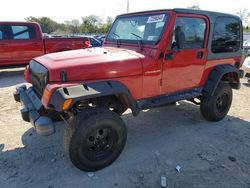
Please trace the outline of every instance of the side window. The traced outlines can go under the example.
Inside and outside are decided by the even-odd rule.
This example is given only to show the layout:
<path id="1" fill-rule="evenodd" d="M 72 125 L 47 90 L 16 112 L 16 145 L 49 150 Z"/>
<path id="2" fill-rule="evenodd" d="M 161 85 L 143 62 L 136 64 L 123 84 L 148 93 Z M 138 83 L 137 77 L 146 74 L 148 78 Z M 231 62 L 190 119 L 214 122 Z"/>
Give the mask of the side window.
<path id="1" fill-rule="evenodd" d="M 11 39 L 11 32 L 9 28 L 9 25 L 0 25 L 0 40 L 7 40 Z"/>
<path id="2" fill-rule="evenodd" d="M 3 27 L 4 26 L 0 25 L 0 40 L 4 39 L 3 38 Z"/>
<path id="3" fill-rule="evenodd" d="M 16 25 L 18 26 L 11 26 L 13 37 L 13 39 L 32 39 L 36 38 L 35 30 L 33 26 L 22 26 Z"/>
<path id="4" fill-rule="evenodd" d="M 237 52 L 240 48 L 240 33 L 241 31 L 240 26 L 241 28 L 240 23 L 237 19 L 233 18 L 219 17 L 221 18 L 217 18 L 214 29 L 212 44 L 212 52 L 215 53 Z"/>
<path id="5" fill-rule="evenodd" d="M 3 40 L 3 35 L 2 26 L 0 24 L 0 40 Z"/>
<path id="6" fill-rule="evenodd" d="M 206 29 L 206 23 L 204 19 L 200 18 L 182 17 L 178 17 L 176 21 L 175 29 L 173 34 L 172 41 L 172 49 L 199 49 L 204 48 L 204 44 Z"/>

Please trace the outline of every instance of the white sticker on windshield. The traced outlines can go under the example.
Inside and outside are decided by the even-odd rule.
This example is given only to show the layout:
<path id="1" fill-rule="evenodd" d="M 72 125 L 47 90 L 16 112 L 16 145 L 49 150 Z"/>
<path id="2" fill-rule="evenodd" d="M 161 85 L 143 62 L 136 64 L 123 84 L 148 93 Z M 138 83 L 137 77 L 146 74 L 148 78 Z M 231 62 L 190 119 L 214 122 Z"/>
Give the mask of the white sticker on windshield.
<path id="1" fill-rule="evenodd" d="M 149 17 L 147 23 L 151 23 L 162 22 L 164 19 L 165 15 L 163 14 L 159 15 L 157 15 L 151 16 Z"/>

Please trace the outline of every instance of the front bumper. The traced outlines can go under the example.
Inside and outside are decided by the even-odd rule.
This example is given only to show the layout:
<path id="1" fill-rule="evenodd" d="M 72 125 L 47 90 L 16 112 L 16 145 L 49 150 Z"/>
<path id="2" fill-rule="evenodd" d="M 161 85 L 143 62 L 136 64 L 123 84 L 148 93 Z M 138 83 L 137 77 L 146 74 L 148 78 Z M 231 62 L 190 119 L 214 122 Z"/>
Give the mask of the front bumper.
<path id="1" fill-rule="evenodd" d="M 33 87 L 31 87 L 27 89 L 25 85 L 22 86 L 18 87 L 17 87 L 15 92 L 13 94 L 15 100 L 22 103 L 23 107 L 20 111 L 23 120 L 31 123 L 35 128 L 38 134 L 46 136 L 49 135 L 53 134 L 55 130 L 53 121 L 48 117 L 46 116 L 42 116 L 43 112 L 43 106 L 40 99 L 34 90 Z"/>

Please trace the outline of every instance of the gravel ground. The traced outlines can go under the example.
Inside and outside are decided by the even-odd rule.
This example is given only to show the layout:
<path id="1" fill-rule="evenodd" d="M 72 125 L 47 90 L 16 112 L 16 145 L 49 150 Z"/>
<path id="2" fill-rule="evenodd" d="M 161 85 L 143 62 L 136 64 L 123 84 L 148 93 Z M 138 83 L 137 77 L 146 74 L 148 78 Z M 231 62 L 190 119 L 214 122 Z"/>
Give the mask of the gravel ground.
<path id="1" fill-rule="evenodd" d="M 0 188 L 39 187 L 43 188 L 80 187 L 90 187 L 111 188 L 115 187 L 128 188 L 154 188 L 161 187 L 160 177 L 165 175 L 168 187 L 192 188 L 215 187 L 250 188 L 250 104 L 249 100 L 250 92 L 250 86 L 244 84 L 240 90 L 234 92 L 234 97 L 232 106 L 228 116 L 222 121 L 213 123 L 205 121 L 199 113 L 199 107 L 185 101 L 181 101 L 175 106 L 162 107 L 144 111 L 134 118 L 128 110 L 122 117 L 128 128 L 128 139 L 124 150 L 119 158 L 110 166 L 93 174 L 80 171 L 73 166 L 68 158 L 63 155 L 62 137 L 64 129 L 64 122 L 56 122 L 56 132 L 53 136 L 43 137 L 36 134 L 30 123 L 22 121 L 19 111 L 20 105 L 13 100 L 12 93 L 16 86 L 23 83 L 22 73 L 24 69 L 5 69 L 0 71 L 0 143 Z M 180 172 L 175 171 L 177 164 L 181 167 Z"/>

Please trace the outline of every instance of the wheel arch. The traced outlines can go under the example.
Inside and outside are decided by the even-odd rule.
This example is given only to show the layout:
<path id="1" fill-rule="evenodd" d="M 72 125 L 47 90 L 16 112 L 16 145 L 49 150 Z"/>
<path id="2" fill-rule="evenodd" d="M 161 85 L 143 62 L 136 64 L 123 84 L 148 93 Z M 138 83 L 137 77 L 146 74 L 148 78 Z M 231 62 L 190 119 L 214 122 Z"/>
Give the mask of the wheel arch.
<path id="1" fill-rule="evenodd" d="M 202 94 L 208 96 L 212 96 L 214 93 L 220 81 L 222 81 L 230 84 L 230 86 L 234 89 L 240 89 L 241 86 L 240 81 L 240 74 L 238 69 L 232 65 L 230 64 L 225 64 L 223 65 L 219 65 L 213 68 L 213 69 L 210 73 L 204 86 L 202 92 Z"/>
<path id="2" fill-rule="evenodd" d="M 86 100 L 90 99 L 94 99 L 102 97 L 110 96 L 114 96 L 118 98 L 121 102 L 131 109 L 134 116 L 138 115 L 139 111 L 136 100 L 135 101 L 132 95 L 126 86 L 120 82 L 116 81 L 99 81 L 101 82 L 97 82 L 85 84 L 81 84 L 74 86 L 65 87 L 57 89 L 52 95 L 50 101 L 49 106 L 53 108 L 57 111 L 61 112 L 63 103 L 66 99 L 72 99 L 73 101 L 71 105 L 72 108 L 77 102 Z"/>

